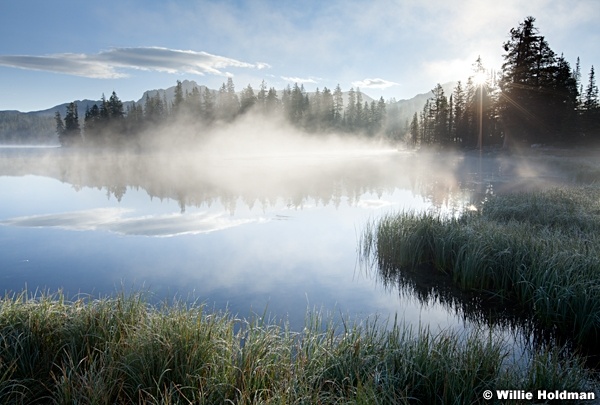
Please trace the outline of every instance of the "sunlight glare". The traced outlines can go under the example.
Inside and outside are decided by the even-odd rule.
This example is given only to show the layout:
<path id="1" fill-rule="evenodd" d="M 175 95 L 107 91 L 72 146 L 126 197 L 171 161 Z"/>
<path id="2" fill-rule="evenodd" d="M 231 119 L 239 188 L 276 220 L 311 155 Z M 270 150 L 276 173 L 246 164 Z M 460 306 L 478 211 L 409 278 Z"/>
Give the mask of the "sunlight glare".
<path id="1" fill-rule="evenodd" d="M 484 84 L 486 81 L 486 77 L 485 72 L 481 71 L 478 71 L 473 77 L 473 81 L 476 86 L 478 86 Z"/>

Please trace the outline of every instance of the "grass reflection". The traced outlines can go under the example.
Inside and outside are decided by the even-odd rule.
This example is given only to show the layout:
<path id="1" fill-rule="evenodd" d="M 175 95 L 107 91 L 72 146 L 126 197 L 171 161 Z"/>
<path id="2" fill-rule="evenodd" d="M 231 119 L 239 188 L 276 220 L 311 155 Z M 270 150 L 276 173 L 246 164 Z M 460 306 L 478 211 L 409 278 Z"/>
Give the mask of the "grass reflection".
<path id="1" fill-rule="evenodd" d="M 427 329 L 414 330 L 396 323 L 390 328 L 375 321 L 335 324 L 318 313 L 308 314 L 303 331 L 294 333 L 288 327 L 264 323 L 261 318 L 250 320 L 238 319 L 227 313 L 209 313 L 204 306 L 188 306 L 176 302 L 157 307 L 148 305 L 141 295 L 119 296 L 111 299 L 66 301 L 61 294 L 31 297 L 24 293 L 0 300 L 0 402 L 5 403 L 95 403 L 99 404 L 168 403 L 212 404 L 217 403 L 320 403 L 324 404 L 367 403 L 479 403 L 483 390 L 514 386 L 529 391 L 550 387 L 557 390 L 580 391 L 591 390 L 590 375 L 577 358 L 566 358 L 556 349 L 547 347 L 523 363 L 510 362 L 506 346 L 481 330 L 462 334 L 447 331 L 433 333 Z"/>
<path id="2" fill-rule="evenodd" d="M 600 228 L 600 189 L 596 187 L 579 187 L 490 197 L 478 212 L 465 212 L 459 217 L 445 217 L 435 213 L 404 213 L 389 215 L 367 226 L 360 241 L 363 260 L 374 260 L 379 276 L 387 283 L 409 284 L 418 292 L 419 269 L 434 269 L 446 275 L 462 294 L 476 292 L 480 300 L 495 301 L 523 312 L 542 329 L 571 337 L 579 344 L 586 346 L 596 341 L 600 330 L 600 240 L 597 235 Z M 436 293 L 442 301 L 453 303 L 460 294 L 437 288 Z M 461 307 L 468 313 L 483 313 L 469 301 L 461 300 Z"/>

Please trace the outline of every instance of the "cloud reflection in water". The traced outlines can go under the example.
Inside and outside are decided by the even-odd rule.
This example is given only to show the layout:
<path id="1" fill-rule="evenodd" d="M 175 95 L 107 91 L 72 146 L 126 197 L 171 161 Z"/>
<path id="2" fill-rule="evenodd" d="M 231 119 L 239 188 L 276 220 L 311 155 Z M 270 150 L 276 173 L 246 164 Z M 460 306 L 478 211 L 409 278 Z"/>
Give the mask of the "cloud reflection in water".
<path id="1" fill-rule="evenodd" d="M 78 231 L 103 230 L 123 235 L 128 235 L 162 237 L 170 237 L 184 235 L 203 234 L 226 229 L 250 223 L 267 222 L 268 218 L 233 218 L 225 213 L 211 213 L 203 212 L 182 214 L 178 213 L 159 215 L 137 216 L 126 216 L 135 211 L 130 209 L 110 208 L 99 208 L 89 210 L 52 214 L 17 217 L 0 221 L 0 225 L 39 228 L 52 227 Z"/>

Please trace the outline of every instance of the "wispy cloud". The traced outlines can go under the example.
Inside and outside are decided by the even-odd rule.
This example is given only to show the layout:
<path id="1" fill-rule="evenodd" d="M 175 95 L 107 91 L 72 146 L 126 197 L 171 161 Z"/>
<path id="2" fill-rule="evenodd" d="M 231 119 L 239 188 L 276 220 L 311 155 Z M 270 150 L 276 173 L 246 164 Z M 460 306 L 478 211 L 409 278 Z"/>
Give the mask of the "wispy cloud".
<path id="1" fill-rule="evenodd" d="M 372 79 L 368 78 L 361 81 L 352 82 L 352 86 L 363 88 L 376 88 L 383 89 L 394 86 L 399 85 L 398 83 L 386 80 L 380 78 L 376 78 Z"/>
<path id="2" fill-rule="evenodd" d="M 154 216 L 146 216 L 130 217 L 124 216 L 132 211 L 130 210 L 103 208 L 90 210 L 53 214 L 18 217 L 0 221 L 0 225 L 39 228 L 51 227 L 77 231 L 103 230 L 123 235 L 129 235 L 167 237 L 182 235 L 210 233 L 254 222 L 264 222 L 268 219 L 260 218 L 232 219 L 228 215 L 203 213 L 189 214 L 173 214 Z"/>
<path id="3" fill-rule="evenodd" d="M 304 84 L 305 83 L 315 84 L 318 83 L 318 78 L 309 77 L 307 78 L 295 77 L 281 76 L 282 79 L 289 82 L 300 83 Z"/>
<path id="4" fill-rule="evenodd" d="M 271 67 L 264 62 L 250 63 L 208 53 L 188 50 L 180 50 L 157 47 L 132 47 L 130 48 L 115 48 L 95 54 L 77 54 L 69 53 L 39 56 L 19 55 L 0 55 L 0 65 L 18 68 L 53 72 L 85 77 L 106 79 L 120 78 L 129 76 L 121 70 L 132 69 L 173 73 L 184 73 L 202 75 L 208 74 L 224 76 L 231 75 L 224 70 L 230 67 L 237 68 L 262 69 Z"/>

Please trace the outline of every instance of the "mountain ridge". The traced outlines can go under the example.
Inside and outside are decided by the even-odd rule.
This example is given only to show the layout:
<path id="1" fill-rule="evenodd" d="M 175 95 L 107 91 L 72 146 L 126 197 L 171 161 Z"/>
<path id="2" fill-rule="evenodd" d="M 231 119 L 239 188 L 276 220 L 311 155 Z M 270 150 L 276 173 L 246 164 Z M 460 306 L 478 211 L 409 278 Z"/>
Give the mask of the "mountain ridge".
<path id="1" fill-rule="evenodd" d="M 43 110 L 24 112 L 16 110 L 8 110 L 0 111 L 0 143 L 4 144 L 13 143 L 17 144 L 34 143 L 46 143 L 57 144 L 58 140 L 55 130 L 56 125 L 54 117 L 57 111 L 64 115 L 69 101 Z M 394 119 L 400 123 L 412 118 L 414 112 L 420 112 L 428 98 L 432 96 L 432 91 L 418 94 L 412 98 L 386 102 L 390 111 L 394 111 L 398 116 Z M 144 104 L 147 97 L 153 97 L 158 94 L 169 102 L 173 101 L 176 85 L 165 89 L 154 89 L 146 90 L 138 100 L 122 101 L 125 112 L 133 104 Z M 83 99 L 74 101 L 77 105 L 79 118 L 82 122 L 87 108 L 91 108 L 95 104 L 100 105 L 102 100 Z M 184 94 L 196 87 L 202 92 L 208 87 L 199 84 L 192 80 L 182 80 L 182 89 Z M 450 94 L 456 82 L 450 82 L 442 85 L 446 94 Z M 363 102 L 370 103 L 375 100 L 361 90 Z M 343 92 L 344 105 L 347 105 L 348 91 Z M 208 89 L 215 95 L 219 90 Z M 277 90 L 279 98 L 284 90 Z M 310 98 L 316 92 L 307 92 Z M 235 93 L 240 95 L 241 91 Z M 259 92 L 255 88 L 255 93 Z"/>

